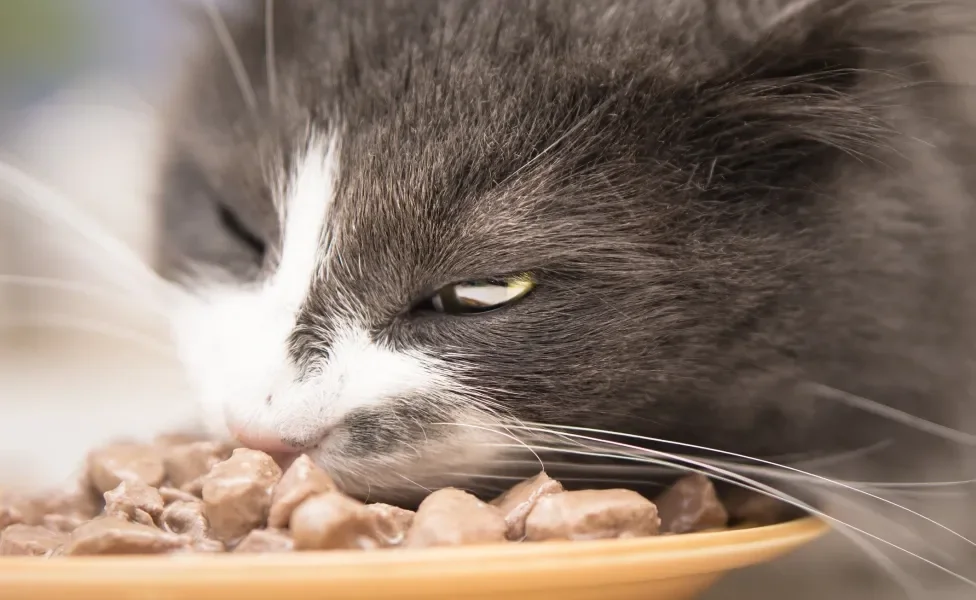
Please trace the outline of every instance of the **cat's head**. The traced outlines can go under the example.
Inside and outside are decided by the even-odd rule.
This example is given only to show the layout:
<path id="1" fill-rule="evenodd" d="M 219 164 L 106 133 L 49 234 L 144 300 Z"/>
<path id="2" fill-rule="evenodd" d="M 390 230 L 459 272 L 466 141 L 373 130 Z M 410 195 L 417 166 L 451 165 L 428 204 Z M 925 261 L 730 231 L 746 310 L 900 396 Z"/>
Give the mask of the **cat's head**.
<path id="1" fill-rule="evenodd" d="M 503 425 L 537 422 L 605 428 L 721 444 L 756 452 L 795 449 L 824 424 L 803 402 L 787 402 L 797 353 L 806 350 L 806 329 L 818 323 L 835 203 L 830 198 L 841 171 L 875 168 L 868 159 L 891 133 L 869 98 L 877 55 L 893 69 L 910 64 L 911 51 L 926 33 L 924 3 L 877 0 L 635 0 L 555 1 L 393 0 L 362 2 L 293 0 L 252 5 L 215 23 L 210 47 L 194 63 L 172 124 L 162 192 L 165 267 L 192 292 L 172 321 L 183 359 L 198 386 L 212 424 L 257 447 L 302 449 L 352 488 L 368 478 L 373 491 L 394 494 L 416 482 L 438 485 L 457 473 L 485 472 L 531 435 Z"/>

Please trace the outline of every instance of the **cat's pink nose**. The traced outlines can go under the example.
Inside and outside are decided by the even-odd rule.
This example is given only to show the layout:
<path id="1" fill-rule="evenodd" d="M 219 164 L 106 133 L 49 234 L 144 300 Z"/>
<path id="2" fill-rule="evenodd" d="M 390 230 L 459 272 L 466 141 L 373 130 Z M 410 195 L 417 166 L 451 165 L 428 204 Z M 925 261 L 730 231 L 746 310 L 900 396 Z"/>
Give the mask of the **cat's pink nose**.
<path id="1" fill-rule="evenodd" d="M 271 454 L 284 454 L 299 453 L 300 450 L 286 443 L 273 433 L 268 431 L 263 431 L 253 428 L 242 428 L 233 426 L 230 426 L 231 433 L 237 441 L 246 447 L 251 449 L 258 450 Z"/>

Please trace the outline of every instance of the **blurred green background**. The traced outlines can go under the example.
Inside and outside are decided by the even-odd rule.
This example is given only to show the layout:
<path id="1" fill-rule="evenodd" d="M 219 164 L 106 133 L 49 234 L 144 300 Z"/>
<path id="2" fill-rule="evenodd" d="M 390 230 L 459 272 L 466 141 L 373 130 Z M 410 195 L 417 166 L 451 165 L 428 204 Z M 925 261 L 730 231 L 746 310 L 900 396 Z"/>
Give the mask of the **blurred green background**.
<path id="1" fill-rule="evenodd" d="M 84 12 L 84 2 L 68 0 L 0 0 L 0 107 L 28 102 L 35 96 L 56 85 L 59 80 L 69 77 L 91 59 L 96 52 L 95 36 L 90 23 Z"/>
<path id="2" fill-rule="evenodd" d="M 173 46 L 181 43 L 179 3 L 172 0 L 0 0 L 0 136 L 5 120 L 15 115 L 18 109 L 31 106 L 75 81 L 95 74 L 112 78 L 151 96 L 159 82 L 164 81 L 175 54 Z"/>
<path id="3" fill-rule="evenodd" d="M 81 11 L 82 3 L 65 0 L 1 0 L 0 5 L 0 60 L 14 67 L 46 66 L 55 67 L 72 61 L 72 56 L 85 50 L 85 25 Z"/>

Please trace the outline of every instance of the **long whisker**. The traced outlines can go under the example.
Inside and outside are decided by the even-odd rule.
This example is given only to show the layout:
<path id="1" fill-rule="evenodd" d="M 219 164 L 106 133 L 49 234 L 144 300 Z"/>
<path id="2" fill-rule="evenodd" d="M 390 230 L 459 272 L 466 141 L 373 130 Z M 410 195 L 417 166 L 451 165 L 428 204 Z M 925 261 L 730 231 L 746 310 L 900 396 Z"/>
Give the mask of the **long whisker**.
<path id="1" fill-rule="evenodd" d="M 277 71 L 275 62 L 275 58 L 274 9 L 275 0 L 265 0 L 265 32 L 266 54 L 266 67 L 267 73 L 269 102 L 273 110 L 277 106 Z"/>
<path id="2" fill-rule="evenodd" d="M 605 478 L 603 477 L 559 477 L 559 481 L 564 483 L 568 482 L 579 483 L 608 483 L 626 485 L 645 485 L 649 483 L 643 480 L 635 479 Z M 497 474 L 474 473 L 452 472 L 448 474 L 452 476 L 480 479 L 487 479 L 505 481 L 513 481 L 517 482 L 525 480 L 521 476 Z M 673 473 L 674 469 L 673 467 L 666 470 Z M 662 483 L 659 487 L 665 487 Z"/>
<path id="3" fill-rule="evenodd" d="M 822 494 L 826 493 L 829 497 L 829 501 L 835 503 L 841 503 L 850 509 L 871 511 L 870 507 L 866 507 L 850 498 L 845 496 L 838 490 L 825 490 L 822 486 L 816 490 L 816 493 Z M 892 518 L 882 516 L 875 512 L 871 512 L 873 517 L 883 519 L 887 531 L 894 530 L 913 540 L 918 540 L 918 534 L 906 525 L 899 522 Z M 935 554 L 940 560 L 951 564 L 957 559 L 949 553 L 936 547 L 934 544 L 922 539 L 922 543 L 925 549 Z"/>
<path id="4" fill-rule="evenodd" d="M 124 274 L 134 277 L 154 291 L 158 291 L 168 295 L 183 293 L 179 288 L 162 279 L 154 272 L 127 247 L 116 238 L 106 233 L 101 226 L 82 211 L 76 209 L 60 194 L 11 164 L 0 161 L 0 185 L 9 188 L 12 194 L 0 194 L 0 198 L 11 200 L 21 207 L 43 218 L 58 220 L 94 244 L 118 264 L 125 268 Z M 140 296 L 146 295 L 147 289 L 126 285 L 131 292 Z M 119 275 L 118 269 L 108 269 L 108 265 L 103 266 L 109 274 Z M 129 282 L 118 281 L 122 286 Z"/>
<path id="5" fill-rule="evenodd" d="M 790 504 L 811 514 L 841 526 L 839 532 L 877 560 L 884 561 L 882 565 L 902 587 L 909 587 L 902 579 L 891 561 L 878 552 L 874 547 L 857 537 L 854 533 L 865 536 L 921 561 L 971 586 L 976 587 L 976 582 L 934 561 L 860 528 L 843 521 L 793 497 L 783 493 L 776 489 L 756 481 L 706 463 L 685 458 L 673 457 L 701 468 L 692 472 L 701 472 L 712 479 L 736 485 Z M 576 450 L 565 450 L 570 453 L 609 458 L 626 458 L 632 460 L 649 460 L 644 457 L 624 457 L 616 454 L 588 453 Z M 671 456 L 667 453 L 631 446 L 632 450 L 658 455 Z M 599 443 L 607 443 L 606 440 L 593 439 Z M 673 466 L 687 472 L 689 468 Z M 558 448 L 544 448 L 547 450 L 558 451 Z M 660 464 L 659 459 L 649 459 Z M 744 480 L 750 485 L 743 485 Z M 629 445 L 610 442 L 624 446 Z"/>
<path id="6" fill-rule="evenodd" d="M 894 441 L 890 439 L 885 439 L 871 445 L 861 448 L 849 451 L 821 457 L 791 461 L 782 461 L 786 463 L 796 466 L 800 466 L 806 469 L 821 468 L 849 462 L 856 459 L 862 458 L 891 446 Z"/>
<path id="7" fill-rule="evenodd" d="M 430 489 L 403 475 L 398 473 L 396 473 L 397 476 L 423 490 L 429 494 L 434 492 Z"/>
<path id="8" fill-rule="evenodd" d="M 544 462 L 538 454 L 526 443 L 517 436 L 507 431 L 507 427 L 505 432 L 496 430 L 496 429 L 479 425 L 450 422 L 443 422 L 441 423 L 430 423 L 434 426 L 457 426 L 476 429 L 501 436 L 512 440 L 526 449 L 534 456 L 538 463 L 541 471 L 546 471 Z"/>
<path id="9" fill-rule="evenodd" d="M 154 303 L 144 304 L 134 302 L 134 299 L 122 294 L 110 292 L 89 284 L 81 282 L 36 276 L 29 276 L 13 274 L 0 274 L 0 285 L 23 286 L 21 287 L 56 289 L 124 305 L 137 307 L 159 315 L 165 315 L 165 311 Z"/>
<path id="10" fill-rule="evenodd" d="M 703 459 L 709 463 L 739 472 L 753 473 L 757 475 L 795 483 L 801 483 L 807 486 L 816 485 L 818 493 L 822 493 L 826 488 L 833 499 L 841 501 L 851 507 L 860 508 L 860 505 L 842 495 L 843 489 L 837 490 L 835 485 L 826 483 L 816 479 L 811 480 L 808 476 L 788 472 L 784 473 L 779 469 L 762 466 L 744 465 L 737 463 L 712 459 Z M 838 482 L 854 488 L 858 491 L 873 489 L 870 485 L 864 482 L 854 482 L 837 480 Z M 955 558 L 938 549 L 931 544 L 925 543 L 926 548 L 935 553 L 943 560 L 951 563 Z M 907 527 L 890 518 L 885 518 L 888 526 L 906 532 L 910 532 Z M 872 514 L 879 516 L 877 512 Z"/>
<path id="11" fill-rule="evenodd" d="M 203 0 L 203 6 L 210 20 L 215 33 L 231 68 L 243 98 L 252 113 L 256 114 L 258 110 L 257 98 L 253 87 L 235 43 L 219 10 L 212 0 Z"/>
<path id="12" fill-rule="evenodd" d="M 934 423 L 908 413 L 833 387 L 810 381 L 807 385 L 823 396 L 829 397 L 859 409 L 938 437 L 966 446 L 976 446 L 976 434 L 972 434 Z"/>
<path id="13" fill-rule="evenodd" d="M 931 560 L 914 553 L 891 542 L 831 516 L 800 500 L 762 483 L 708 464 L 688 459 L 680 459 L 692 466 L 644 456 L 622 455 L 546 446 L 533 446 L 533 450 L 545 452 L 559 452 L 590 457 L 623 459 L 665 466 L 682 471 L 703 474 L 714 480 L 732 484 L 778 500 L 841 526 L 841 529 L 835 529 L 876 561 L 900 585 L 907 590 L 913 588 L 917 594 L 920 590 L 916 584 L 907 582 L 894 563 L 876 548 L 856 534 L 868 537 L 916 558 L 948 574 L 976 587 L 976 583 Z M 635 447 L 633 449 L 659 456 L 670 457 L 668 453 Z M 555 432 L 544 432 L 552 434 L 561 435 Z"/>
<path id="14" fill-rule="evenodd" d="M 669 475 L 673 474 L 674 469 L 643 464 L 586 464 L 586 463 L 546 460 L 546 465 L 548 469 L 562 473 L 566 473 L 570 471 L 580 471 L 591 475 L 589 479 L 597 480 L 606 476 L 616 476 L 631 475 L 635 477 L 640 477 L 639 482 L 648 483 L 645 477 L 657 475 Z M 507 466 L 515 468 L 531 467 L 537 465 L 537 461 L 530 459 L 526 460 L 506 458 L 492 460 L 492 464 L 500 466 Z M 587 448 L 580 444 L 579 448 Z"/>
<path id="15" fill-rule="evenodd" d="M 948 481 L 920 482 L 863 482 L 867 485 L 880 489 L 905 489 L 928 488 L 958 487 L 976 484 L 976 479 L 968 479 L 970 480 Z"/>
<path id="16" fill-rule="evenodd" d="M 20 317 L 13 319 L 0 319 L 0 327 L 11 329 L 34 327 L 45 328 L 65 328 L 94 333 L 132 342 L 157 353 L 166 358 L 176 360 L 176 355 L 172 349 L 149 336 L 108 323 L 96 320 L 78 318 L 71 315 L 51 314 Z"/>
<path id="17" fill-rule="evenodd" d="M 793 467 L 776 463 L 766 460 L 737 453 L 710 448 L 698 445 L 671 441 L 655 438 L 614 432 L 582 427 L 562 426 L 552 426 L 542 431 L 552 434 L 557 430 L 568 430 L 615 436 L 655 443 L 671 445 L 724 455 L 755 462 L 799 474 L 861 494 L 909 513 L 951 534 L 972 546 L 976 547 L 976 543 L 963 535 L 943 524 L 914 510 L 872 493 L 832 479 Z M 600 443 L 617 444 L 608 440 L 583 436 L 579 436 L 583 439 Z M 621 443 L 621 447 L 633 449 L 638 447 Z"/>
<path id="18" fill-rule="evenodd" d="M 776 468 L 754 465 L 746 465 L 738 462 L 707 459 L 712 463 L 721 465 L 744 472 L 749 472 L 761 475 L 771 475 L 784 480 L 801 481 L 813 484 L 832 486 L 844 484 L 840 487 L 849 486 L 860 489 L 899 490 L 916 491 L 935 488 L 956 488 L 976 484 L 976 480 L 917 482 L 854 481 L 839 479 L 816 479 L 805 473 L 788 472 L 783 474 L 781 466 Z"/>

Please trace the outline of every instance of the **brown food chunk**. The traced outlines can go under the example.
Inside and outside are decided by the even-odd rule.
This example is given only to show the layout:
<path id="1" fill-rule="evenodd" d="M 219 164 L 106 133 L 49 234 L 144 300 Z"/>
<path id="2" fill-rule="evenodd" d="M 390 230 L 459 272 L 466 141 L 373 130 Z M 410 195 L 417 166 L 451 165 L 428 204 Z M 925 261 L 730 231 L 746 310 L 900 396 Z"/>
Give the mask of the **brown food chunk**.
<path id="1" fill-rule="evenodd" d="M 14 501 L 14 506 L 16 506 L 23 517 L 23 522 L 32 525 L 41 525 L 47 515 L 61 515 L 86 520 L 94 517 L 100 512 L 102 503 L 87 489 L 83 491 L 63 491 L 57 490 L 42 494 L 32 498 L 23 498 Z"/>
<path id="2" fill-rule="evenodd" d="M 140 509 L 136 508 L 134 510 L 131 518 L 132 522 L 152 527 L 155 527 L 155 523 L 152 517 L 146 512 Z"/>
<path id="3" fill-rule="evenodd" d="M 240 553 L 277 553 L 290 552 L 294 551 L 294 542 L 285 531 L 269 529 L 258 529 L 250 532 L 237 546 L 233 551 Z"/>
<path id="4" fill-rule="evenodd" d="M 206 517 L 203 503 L 198 500 L 192 501 L 178 501 L 171 504 L 164 509 L 160 518 L 160 522 L 163 529 L 172 533 L 189 535 L 195 539 L 209 537 L 210 527 Z"/>
<path id="5" fill-rule="evenodd" d="M 162 459 L 157 450 L 151 446 L 132 443 L 118 443 L 92 452 L 88 458 L 88 468 L 89 480 L 96 491 L 100 494 L 113 490 L 123 481 L 140 481 L 152 487 L 158 487 L 164 479 L 165 475 Z"/>
<path id="6" fill-rule="evenodd" d="M 56 513 L 90 519 L 98 515 L 103 510 L 104 499 L 102 495 L 97 495 L 89 488 L 56 494 L 44 505 L 48 514 Z"/>
<path id="7" fill-rule="evenodd" d="M 388 541 L 391 545 L 397 545 L 402 543 L 414 521 L 415 513 L 412 511 L 391 505 L 380 503 L 366 504 L 366 510 L 377 515 L 383 525 L 383 529 L 387 532 L 386 536 Z"/>
<path id="8" fill-rule="evenodd" d="M 499 509 L 483 502 L 467 492 L 452 488 L 445 488 L 434 492 L 424 499 L 418 508 L 404 546 L 416 548 L 442 546 L 457 546 L 501 542 L 505 541 L 508 526 L 502 513 Z"/>
<path id="9" fill-rule="evenodd" d="M 88 520 L 77 516 L 54 514 L 44 515 L 42 522 L 42 526 L 52 531 L 66 533 L 70 533 Z"/>
<path id="10" fill-rule="evenodd" d="M 200 441 L 191 443 L 172 446 L 166 449 L 163 460 L 167 477 L 171 486 L 179 488 L 207 475 L 214 466 L 230 457 L 232 449 L 228 445 L 215 442 Z"/>
<path id="11" fill-rule="evenodd" d="M 696 473 L 682 478 L 655 500 L 661 521 L 661 532 L 677 534 L 689 533 L 727 526 L 729 516 L 716 494 L 715 488 L 709 479 L 700 474 Z"/>
<path id="12" fill-rule="evenodd" d="M 0 535 L 0 555 L 43 556 L 53 552 L 65 542 L 67 537 L 64 533 L 51 530 L 41 526 L 34 526 L 19 524 L 14 524 L 7 527 Z"/>
<path id="13" fill-rule="evenodd" d="M 526 519 L 525 528 L 525 539 L 531 541 L 560 540 L 578 540 L 624 538 L 651 536 L 658 533 L 660 524 L 656 506 L 638 493 L 622 489 L 605 490 L 582 490 L 549 495 L 540 498 Z"/>
<path id="14" fill-rule="evenodd" d="M 0 531 L 2 531 L 9 526 L 24 523 L 24 516 L 19 508 L 14 503 L 0 505 Z"/>
<path id="15" fill-rule="evenodd" d="M 382 513 L 370 510 L 364 505 L 338 492 L 328 492 L 307 499 L 295 509 L 291 516 L 290 527 L 296 550 L 307 550 L 357 549 L 368 550 L 392 546 L 400 542 L 402 534 L 393 522 L 386 519 Z"/>
<path id="16" fill-rule="evenodd" d="M 187 547 L 190 540 L 146 525 L 130 522 L 116 516 L 107 516 L 97 518 L 84 524 L 73 532 L 64 548 L 64 554 L 69 555 L 147 554 L 156 554 L 170 552 Z"/>
<path id="17" fill-rule="evenodd" d="M 336 490 L 336 485 L 324 471 L 315 465 L 307 455 L 302 455 L 294 461 L 281 478 L 274 492 L 268 520 L 268 525 L 273 528 L 280 528 L 287 527 L 294 509 L 306 499 L 314 495 Z"/>
<path id="18" fill-rule="evenodd" d="M 133 480 L 120 483 L 116 488 L 104 494 L 106 504 L 104 511 L 106 515 L 114 515 L 151 525 L 162 513 L 164 506 L 164 502 L 158 490 L 140 481 Z"/>
<path id="19" fill-rule="evenodd" d="M 735 488 L 729 492 L 726 498 L 724 504 L 731 521 L 758 526 L 772 525 L 786 521 L 801 513 L 798 509 L 775 498 L 749 490 L 740 488 Z"/>
<path id="20" fill-rule="evenodd" d="M 544 496 L 563 492 L 564 488 L 559 482 L 550 478 L 544 471 L 537 475 L 516 485 L 491 502 L 492 506 L 497 506 L 505 517 L 508 529 L 507 535 L 508 539 L 515 541 L 521 540 L 525 534 L 525 520 L 539 499 Z"/>
<path id="21" fill-rule="evenodd" d="M 206 436 L 197 433 L 187 432 L 173 432 L 157 435 L 153 440 L 152 445 L 163 448 L 188 444 L 205 441 L 207 440 Z"/>
<path id="22" fill-rule="evenodd" d="M 183 492 L 188 494 L 198 499 L 202 499 L 202 492 L 207 476 L 205 475 L 187 483 L 178 489 Z"/>
<path id="23" fill-rule="evenodd" d="M 265 453 L 247 449 L 236 449 L 229 459 L 215 466 L 205 478 L 202 490 L 205 512 L 215 538 L 225 543 L 230 543 L 244 536 L 253 529 L 266 525 L 273 489 L 283 474 L 273 459 Z"/>
<path id="24" fill-rule="evenodd" d="M 199 497 L 179 489 L 168 487 L 161 487 L 158 491 L 165 504 L 168 505 L 178 501 L 192 502 L 199 501 Z"/>

